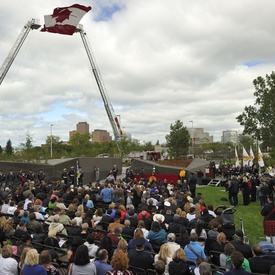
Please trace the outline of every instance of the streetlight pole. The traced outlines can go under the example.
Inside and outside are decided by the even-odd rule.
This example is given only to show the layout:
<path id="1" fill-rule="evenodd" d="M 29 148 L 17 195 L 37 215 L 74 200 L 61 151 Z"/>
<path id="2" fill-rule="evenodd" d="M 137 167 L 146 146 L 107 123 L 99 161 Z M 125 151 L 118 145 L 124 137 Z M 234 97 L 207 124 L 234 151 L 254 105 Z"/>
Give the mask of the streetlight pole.
<path id="1" fill-rule="evenodd" d="M 192 153 L 194 158 L 194 137 L 193 124 L 193 120 L 188 122 L 192 123 L 191 133 L 192 147 Z"/>
<path id="2" fill-rule="evenodd" d="M 53 124 L 51 124 L 50 127 L 50 155 L 52 160 L 53 156 L 53 152 L 52 147 L 53 143 L 52 130 Z"/>

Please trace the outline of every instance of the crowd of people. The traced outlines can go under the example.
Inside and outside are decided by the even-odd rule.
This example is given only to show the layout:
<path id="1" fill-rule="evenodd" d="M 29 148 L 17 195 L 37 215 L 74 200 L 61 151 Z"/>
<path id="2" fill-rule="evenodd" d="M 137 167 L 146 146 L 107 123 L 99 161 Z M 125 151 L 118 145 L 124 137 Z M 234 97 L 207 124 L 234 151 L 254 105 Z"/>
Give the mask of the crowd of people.
<path id="1" fill-rule="evenodd" d="M 221 216 L 196 188 L 198 180 L 192 172 L 187 179 L 187 173 L 182 176 L 176 184 L 170 184 L 166 181 L 149 181 L 142 177 L 142 181 L 138 181 L 129 173 L 126 178 L 118 179 L 118 168 L 114 166 L 104 181 L 91 183 L 79 182 L 73 174 L 64 169 L 59 181 L 48 180 L 42 170 L 37 176 L 31 171 L 25 172 L 21 169 L 16 176 L 11 169 L 8 174 L 0 173 L 1 193 L 0 241 L 1 247 L 0 274 L 60 274 L 61 270 L 66 269 L 67 274 L 81 274 L 114 275 L 134 274 L 136 268 L 157 274 L 173 275 L 198 274 L 204 275 L 211 274 L 214 268 L 228 275 L 235 274 L 248 274 L 253 272 L 274 274 L 274 260 L 263 257 L 265 251 L 275 249 L 272 243 L 263 242 L 251 246 L 245 243 L 243 231 L 238 230 L 229 236 L 224 230 Z M 274 179 L 268 174 L 250 173 L 245 170 L 243 174 L 231 174 L 227 186 L 230 204 L 234 206 L 238 204 L 237 194 L 242 190 L 244 206 L 258 197 L 262 206 L 261 213 L 264 217 L 267 240 L 271 242 L 275 234 L 274 230 L 275 213 L 273 201 Z M 263 185 L 268 185 L 268 191 L 263 192 Z M 245 195 L 247 186 L 249 196 Z"/>

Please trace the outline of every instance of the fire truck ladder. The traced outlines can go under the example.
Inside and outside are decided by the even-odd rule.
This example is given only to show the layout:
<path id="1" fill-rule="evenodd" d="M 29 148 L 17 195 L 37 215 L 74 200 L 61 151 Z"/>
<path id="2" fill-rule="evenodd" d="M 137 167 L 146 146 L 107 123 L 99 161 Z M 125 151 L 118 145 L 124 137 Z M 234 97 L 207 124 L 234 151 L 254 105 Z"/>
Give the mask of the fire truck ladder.
<path id="1" fill-rule="evenodd" d="M 102 77 L 99 70 L 96 65 L 95 59 L 89 43 L 89 41 L 85 32 L 82 25 L 78 25 L 76 32 L 79 32 L 85 48 L 92 70 L 103 101 L 106 112 L 112 127 L 115 138 L 117 144 L 121 141 L 122 133 L 123 135 L 120 125 L 119 121 L 117 116 L 116 116 L 111 103 L 108 97 L 108 95 L 102 79 Z M 120 150 L 119 145 L 118 148 Z"/>
<path id="2" fill-rule="evenodd" d="M 39 29 L 41 26 L 38 19 L 31 19 L 26 23 L 18 37 L 15 42 L 7 57 L 2 65 L 0 69 L 0 86 L 3 81 L 8 71 L 16 57 L 20 49 L 28 35 L 30 31 L 31 30 L 35 29 Z"/>

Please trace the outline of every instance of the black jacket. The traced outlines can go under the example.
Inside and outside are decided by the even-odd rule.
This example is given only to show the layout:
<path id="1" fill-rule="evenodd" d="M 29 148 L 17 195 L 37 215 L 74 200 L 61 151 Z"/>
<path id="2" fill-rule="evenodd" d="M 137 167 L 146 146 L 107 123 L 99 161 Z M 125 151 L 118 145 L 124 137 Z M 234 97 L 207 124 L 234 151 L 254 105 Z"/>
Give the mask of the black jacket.
<path id="1" fill-rule="evenodd" d="M 175 260 L 174 258 L 174 260 L 170 262 L 168 266 L 169 274 L 178 275 L 190 275 L 189 265 L 181 260 Z"/>

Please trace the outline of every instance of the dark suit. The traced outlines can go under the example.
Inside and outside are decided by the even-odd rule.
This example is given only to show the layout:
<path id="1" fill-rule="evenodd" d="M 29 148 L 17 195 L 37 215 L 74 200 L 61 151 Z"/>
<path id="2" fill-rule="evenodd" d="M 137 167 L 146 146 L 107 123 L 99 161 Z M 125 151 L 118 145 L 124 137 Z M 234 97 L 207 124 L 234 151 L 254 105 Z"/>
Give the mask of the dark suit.
<path id="1" fill-rule="evenodd" d="M 131 249 L 128 251 L 129 265 L 136 267 L 146 269 L 144 270 L 150 269 L 154 269 L 153 265 L 154 261 L 154 259 L 153 254 L 147 251 L 141 250 L 142 251 L 138 251 L 135 249 Z"/>

